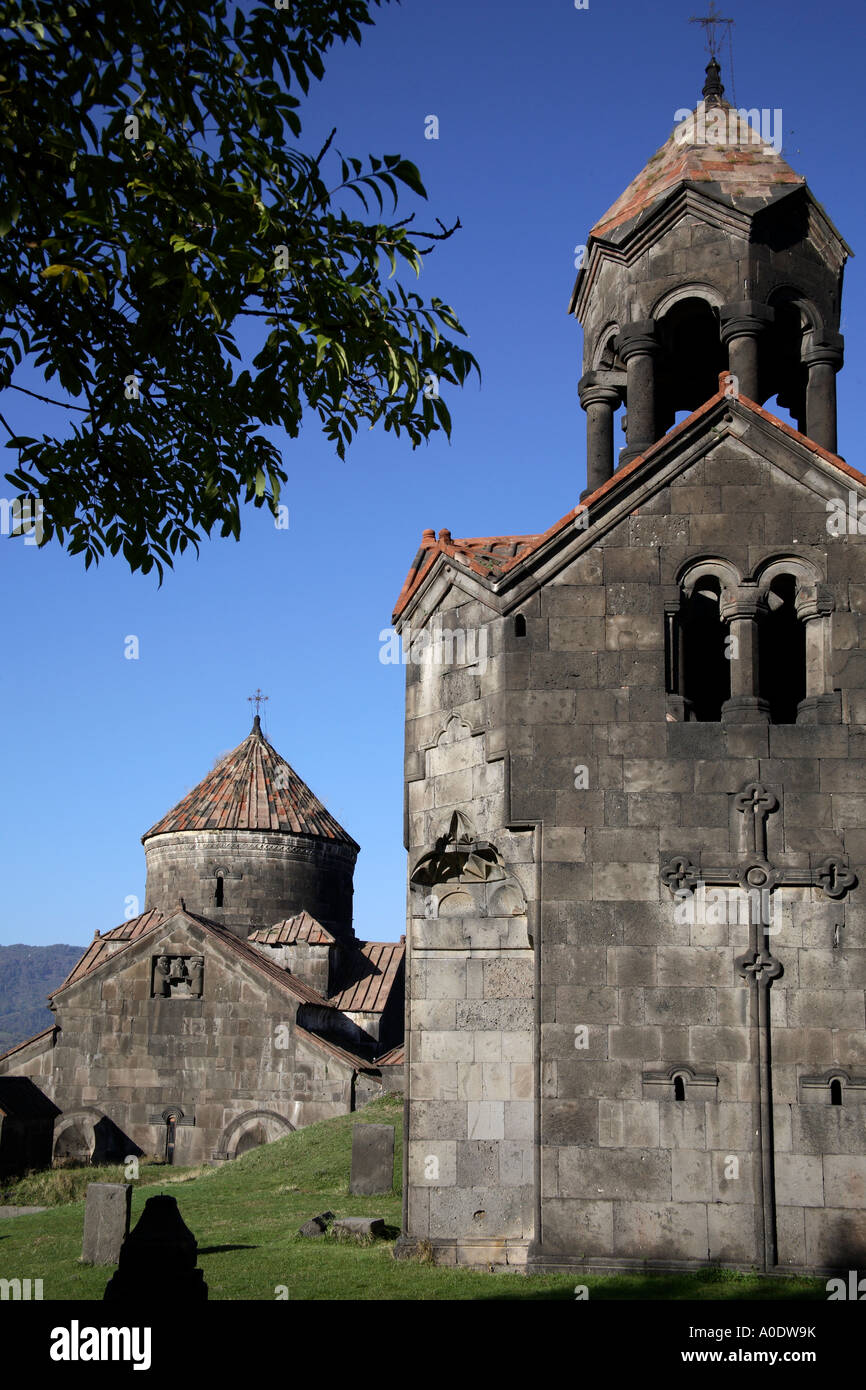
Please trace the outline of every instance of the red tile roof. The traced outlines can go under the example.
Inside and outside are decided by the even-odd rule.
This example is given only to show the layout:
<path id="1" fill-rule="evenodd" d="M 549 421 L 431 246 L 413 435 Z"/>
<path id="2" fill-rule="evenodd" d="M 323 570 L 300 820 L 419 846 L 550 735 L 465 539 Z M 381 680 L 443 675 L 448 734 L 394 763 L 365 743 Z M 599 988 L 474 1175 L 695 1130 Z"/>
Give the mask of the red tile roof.
<path id="1" fill-rule="evenodd" d="M 256 831 L 270 830 L 337 841 L 359 849 L 358 845 L 339 824 L 298 775 L 262 735 L 258 715 L 250 735 L 142 837 L 143 842 L 152 836 L 179 831 L 236 829 Z"/>
<path id="2" fill-rule="evenodd" d="M 405 1062 L 405 1044 L 401 1043 L 375 1059 L 375 1066 L 380 1067 L 403 1065 Z"/>
<path id="3" fill-rule="evenodd" d="M 734 198 L 773 200 L 788 185 L 805 185 L 805 179 L 791 168 L 772 145 L 765 145 L 759 133 L 727 103 L 708 108 L 701 102 L 693 113 L 677 126 L 668 139 L 592 229 L 591 236 L 604 236 L 613 229 L 635 218 L 665 193 L 682 183 L 714 184 L 722 194 Z M 725 143 L 714 139 L 717 133 L 725 137 Z"/>
<path id="4" fill-rule="evenodd" d="M 48 997 L 53 998 L 63 990 L 93 971 L 110 957 L 128 949 L 143 937 L 166 923 L 179 911 L 221 943 L 233 954 L 279 985 L 300 1002 L 313 1004 L 327 1008 L 334 1007 L 322 994 L 296 976 L 268 959 L 258 950 L 219 925 L 184 908 L 179 907 L 173 912 L 163 914 L 155 909 L 122 924 L 104 935 L 95 939 L 64 982 Z M 123 942 L 121 946 L 111 946 L 111 942 Z"/>
<path id="5" fill-rule="evenodd" d="M 405 951 L 405 941 L 393 942 L 363 943 L 358 951 L 351 954 L 343 967 L 337 988 L 328 1001 L 331 1006 L 343 1012 L 367 1012 L 380 1013 L 384 1011 L 403 962 Z"/>
<path id="6" fill-rule="evenodd" d="M 453 540 L 448 529 L 440 530 L 438 538 L 432 529 L 423 532 L 421 544 L 405 581 L 394 610 L 395 617 L 400 613 L 411 595 L 420 584 L 440 554 L 463 561 L 469 569 L 484 578 L 498 577 L 511 561 L 529 552 L 539 537 L 535 535 L 486 537 Z"/>
<path id="7" fill-rule="evenodd" d="M 249 933 L 247 940 L 261 945 L 272 946 L 302 942 L 319 945 L 330 945 L 336 943 L 336 938 L 305 910 L 301 913 L 267 928 L 259 928 Z"/>
<path id="8" fill-rule="evenodd" d="M 106 943 L 129 942 L 136 940 L 163 920 L 163 913 L 158 910 L 151 910 L 124 922 L 102 935 L 97 932 L 94 939 L 63 982 L 48 997 L 52 997 L 87 974 L 109 956 L 119 950 L 118 946 Z"/>
<path id="9" fill-rule="evenodd" d="M 720 375 L 719 391 L 640 455 L 616 470 L 604 484 L 582 500 L 579 509 L 572 509 L 540 535 L 509 538 L 516 543 L 514 557 L 504 560 L 490 577 L 495 580 L 507 574 L 559 533 L 573 527 L 577 510 L 586 510 L 620 486 L 622 482 L 640 469 L 661 450 L 667 448 L 674 438 L 722 403 L 728 408 L 738 405 L 755 414 L 854 481 L 866 485 L 866 476 L 838 456 L 825 449 L 742 394 L 734 402 L 727 394 L 730 374 L 724 370 Z M 455 558 L 464 542 L 458 541 L 450 542 L 450 533 L 446 533 L 449 537 L 448 549 L 432 538 L 428 562 L 412 570 L 403 586 L 392 617 L 396 621 L 440 554 L 445 553 Z M 424 536 L 434 536 L 431 531 Z"/>

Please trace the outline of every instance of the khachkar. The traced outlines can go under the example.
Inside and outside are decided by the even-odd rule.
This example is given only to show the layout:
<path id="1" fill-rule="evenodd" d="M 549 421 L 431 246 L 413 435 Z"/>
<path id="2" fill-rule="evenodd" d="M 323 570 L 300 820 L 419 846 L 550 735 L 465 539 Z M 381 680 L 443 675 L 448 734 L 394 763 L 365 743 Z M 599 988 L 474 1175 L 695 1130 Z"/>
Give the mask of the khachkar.
<path id="1" fill-rule="evenodd" d="M 781 887 L 817 887 L 830 899 L 840 899 L 857 883 L 846 856 L 828 855 L 815 866 L 781 867 L 769 862 L 767 847 L 767 817 L 780 809 L 779 796 L 759 782 L 748 782 L 734 798 L 734 805 L 740 816 L 740 858 L 728 866 L 698 866 L 685 855 L 674 855 L 661 869 L 661 880 L 677 896 L 694 893 L 698 886 L 740 889 L 748 906 L 749 942 L 747 951 L 734 961 L 738 972 L 751 986 L 750 1023 L 754 1040 L 752 1050 L 754 1070 L 757 1211 L 759 1216 L 765 1269 L 773 1270 L 778 1264 L 773 1128 L 772 1050 L 770 991 L 773 982 L 784 974 L 782 962 L 773 955 L 769 939 L 773 934 L 772 894 Z"/>

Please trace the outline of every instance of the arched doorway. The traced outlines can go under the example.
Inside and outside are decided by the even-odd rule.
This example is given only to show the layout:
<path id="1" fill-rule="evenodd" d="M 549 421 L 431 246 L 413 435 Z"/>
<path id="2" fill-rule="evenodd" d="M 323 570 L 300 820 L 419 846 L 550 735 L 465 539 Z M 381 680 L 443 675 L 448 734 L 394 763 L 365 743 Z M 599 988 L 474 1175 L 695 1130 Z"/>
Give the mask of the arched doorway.
<path id="1" fill-rule="evenodd" d="M 238 1140 L 235 1150 L 235 1157 L 239 1157 L 249 1151 L 269 1142 L 268 1137 L 263 1124 L 259 1121 L 250 1128 L 244 1131 Z"/>
<path id="2" fill-rule="evenodd" d="M 83 1125 L 79 1123 L 73 1123 L 65 1128 L 58 1137 L 54 1147 L 54 1157 L 55 1161 L 75 1162 L 84 1164 L 89 1163 L 91 1153 L 90 1142 L 84 1131 Z"/>

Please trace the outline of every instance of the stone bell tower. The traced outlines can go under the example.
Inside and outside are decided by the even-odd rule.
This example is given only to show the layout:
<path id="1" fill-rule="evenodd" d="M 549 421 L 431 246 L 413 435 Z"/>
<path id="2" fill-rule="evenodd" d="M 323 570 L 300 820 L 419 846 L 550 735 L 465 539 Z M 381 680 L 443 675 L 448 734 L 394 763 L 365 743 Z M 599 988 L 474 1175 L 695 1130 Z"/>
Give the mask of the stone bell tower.
<path id="1" fill-rule="evenodd" d="M 714 59 L 697 109 L 676 112 L 673 134 L 593 229 L 570 305 L 586 334 L 580 394 L 588 419 L 587 501 L 545 529 L 462 539 L 449 529 L 425 532 L 393 613 L 397 629 L 447 649 L 450 657 L 406 667 L 406 843 L 409 858 L 404 1250 L 430 1247 L 437 1262 L 603 1272 L 725 1265 L 774 1272 L 854 1270 L 866 1262 L 866 1031 L 866 653 L 866 475 L 835 454 L 840 290 L 847 248 L 806 186 L 768 139 L 762 115 L 727 105 Z M 628 444 L 615 468 L 612 419 L 625 403 Z"/>
<path id="2" fill-rule="evenodd" d="M 677 124 L 670 137 L 593 228 L 569 308 L 584 328 L 583 374 L 577 388 L 587 419 L 587 495 L 603 485 L 614 471 L 613 416 L 623 402 L 627 409 L 627 447 L 620 453 L 619 466 L 640 455 L 672 427 L 677 412 L 694 410 L 715 393 L 720 371 L 731 372 L 730 390 L 761 404 L 775 397 L 791 413 L 799 431 L 833 453 L 836 448 L 835 375 L 844 358 L 839 326 L 843 266 L 849 250 L 804 181 L 761 135 L 761 112 L 733 108 L 725 100 L 718 62 L 709 63 L 702 101 Z"/>

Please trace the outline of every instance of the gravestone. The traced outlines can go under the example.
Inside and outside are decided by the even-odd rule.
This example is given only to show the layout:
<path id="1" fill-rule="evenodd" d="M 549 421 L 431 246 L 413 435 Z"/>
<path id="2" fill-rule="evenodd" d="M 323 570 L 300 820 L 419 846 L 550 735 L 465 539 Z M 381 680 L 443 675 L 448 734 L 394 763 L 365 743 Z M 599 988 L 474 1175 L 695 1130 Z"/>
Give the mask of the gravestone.
<path id="1" fill-rule="evenodd" d="M 334 1213 L 327 1211 L 311 1218 L 299 1228 L 298 1235 L 307 1238 L 317 1238 L 325 1235 L 328 1228 L 329 1223 L 334 1220 Z"/>
<path id="2" fill-rule="evenodd" d="M 375 1217 L 348 1217 L 334 1221 L 331 1229 L 334 1236 L 339 1240 L 354 1240 L 360 1243 L 366 1243 L 372 1240 L 384 1238 L 386 1233 L 384 1219 Z"/>
<path id="3" fill-rule="evenodd" d="M 123 1245 L 117 1270 L 106 1286 L 104 1301 L 152 1301 L 158 1297 L 167 1307 L 179 1302 L 208 1300 L 208 1290 L 201 1270 L 196 1268 L 197 1242 L 181 1217 L 175 1197 L 159 1194 L 147 1199 L 143 1213 Z"/>
<path id="4" fill-rule="evenodd" d="M 122 1246 L 129 1232 L 132 1184 L 92 1183 L 87 1186 L 85 1208 L 82 1262 L 93 1265 L 118 1263 Z"/>
<path id="5" fill-rule="evenodd" d="M 353 1128 L 350 1192 L 356 1195 L 367 1195 L 390 1192 L 393 1186 L 394 1136 L 394 1125 L 355 1124 Z"/>

